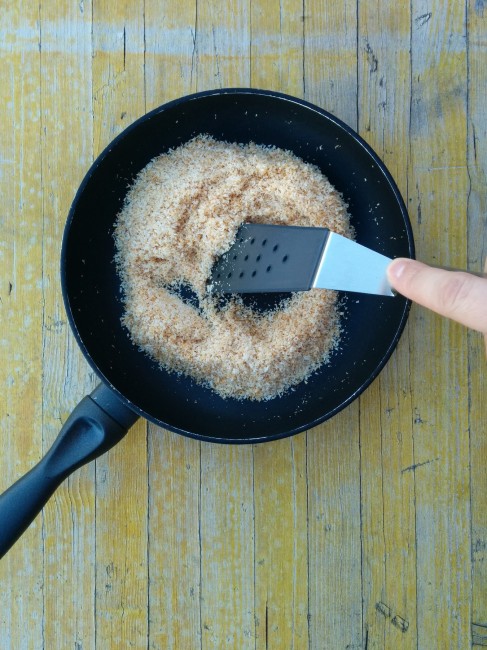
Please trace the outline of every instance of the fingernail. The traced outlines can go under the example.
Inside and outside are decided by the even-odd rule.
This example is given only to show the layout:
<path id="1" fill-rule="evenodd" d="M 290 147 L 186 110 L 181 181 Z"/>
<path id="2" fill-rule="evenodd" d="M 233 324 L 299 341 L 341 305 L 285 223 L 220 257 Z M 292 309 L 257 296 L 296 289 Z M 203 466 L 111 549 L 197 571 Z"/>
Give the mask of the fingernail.
<path id="1" fill-rule="evenodd" d="M 389 266 L 387 270 L 389 277 L 393 279 L 400 279 L 410 262 L 410 260 L 406 258 L 398 258 L 393 260 Z"/>

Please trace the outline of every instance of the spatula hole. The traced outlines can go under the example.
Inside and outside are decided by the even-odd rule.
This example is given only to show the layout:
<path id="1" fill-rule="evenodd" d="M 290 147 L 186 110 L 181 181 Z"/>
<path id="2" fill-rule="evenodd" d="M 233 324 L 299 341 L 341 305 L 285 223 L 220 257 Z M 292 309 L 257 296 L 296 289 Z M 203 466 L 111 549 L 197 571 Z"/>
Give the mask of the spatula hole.
<path id="1" fill-rule="evenodd" d="M 271 265 L 269 265 L 268 267 L 267 265 L 266 271 L 268 274 L 271 270 Z"/>
<path id="2" fill-rule="evenodd" d="M 262 242 L 262 246 L 266 246 L 267 242 L 267 239 L 264 239 Z"/>
<path id="3" fill-rule="evenodd" d="M 252 273 L 252 277 L 255 277 L 257 273 L 257 272 L 255 269 Z"/>
<path id="4" fill-rule="evenodd" d="M 244 273 L 242 270 L 239 275 L 239 278 L 243 278 L 244 277 Z"/>
<path id="5" fill-rule="evenodd" d="M 288 259 L 288 255 L 287 254 L 283 256 L 282 261 L 284 263 L 286 263 Z"/>
<path id="6" fill-rule="evenodd" d="M 276 252 L 277 251 L 279 247 L 278 244 L 275 244 L 273 247 L 273 252 Z"/>
<path id="7" fill-rule="evenodd" d="M 261 258 L 261 257 L 260 253 L 258 256 L 257 254 L 256 261 L 259 262 Z"/>

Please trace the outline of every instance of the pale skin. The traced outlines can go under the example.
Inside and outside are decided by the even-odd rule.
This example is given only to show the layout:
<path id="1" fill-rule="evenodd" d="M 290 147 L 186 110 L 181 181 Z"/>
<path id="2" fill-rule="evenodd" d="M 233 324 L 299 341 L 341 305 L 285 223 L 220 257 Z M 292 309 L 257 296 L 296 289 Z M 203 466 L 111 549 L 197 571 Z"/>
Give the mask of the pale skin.
<path id="1" fill-rule="evenodd" d="M 464 272 L 454 271 L 449 271 L 432 267 L 417 261 L 404 258 L 398 258 L 389 265 L 388 275 L 391 285 L 401 294 L 419 304 L 432 310 L 441 315 L 454 320 L 470 328 L 480 332 L 484 335 L 487 354 L 487 277 L 483 278 Z M 487 270 L 487 260 L 485 269 Z"/>

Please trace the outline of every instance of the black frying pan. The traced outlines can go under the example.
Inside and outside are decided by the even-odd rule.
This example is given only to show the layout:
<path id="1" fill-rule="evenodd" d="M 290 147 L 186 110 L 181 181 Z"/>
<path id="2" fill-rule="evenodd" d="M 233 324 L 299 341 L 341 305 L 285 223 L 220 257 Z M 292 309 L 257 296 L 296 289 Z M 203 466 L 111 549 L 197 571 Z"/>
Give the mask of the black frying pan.
<path id="1" fill-rule="evenodd" d="M 353 130 L 328 113 L 301 100 L 273 92 L 244 89 L 229 89 L 199 93 L 171 102 L 151 112 L 132 124 L 107 147 L 89 170 L 76 195 L 67 220 L 62 248 L 61 271 L 63 294 L 70 325 L 86 358 L 103 383 L 76 407 L 50 451 L 38 465 L 0 497 L 0 557 L 15 542 L 65 477 L 83 464 L 103 453 L 120 440 L 139 415 L 180 434 L 207 441 L 241 443 L 266 441 L 288 436 L 312 427 L 329 418 L 352 402 L 376 377 L 395 348 L 408 316 L 409 304 L 405 299 L 350 294 L 346 300 L 346 314 L 340 349 L 311 379 L 273 400 L 260 402 L 224 399 L 186 377 L 168 373 L 133 346 L 120 321 L 122 309 L 119 281 L 114 264 L 113 225 L 129 186 L 139 171 L 154 157 L 202 133 L 232 142 L 268 144 L 288 149 L 306 161 L 318 165 L 349 204 L 357 241 L 391 257 L 414 256 L 413 238 L 407 212 L 396 185 L 380 159 Z"/>

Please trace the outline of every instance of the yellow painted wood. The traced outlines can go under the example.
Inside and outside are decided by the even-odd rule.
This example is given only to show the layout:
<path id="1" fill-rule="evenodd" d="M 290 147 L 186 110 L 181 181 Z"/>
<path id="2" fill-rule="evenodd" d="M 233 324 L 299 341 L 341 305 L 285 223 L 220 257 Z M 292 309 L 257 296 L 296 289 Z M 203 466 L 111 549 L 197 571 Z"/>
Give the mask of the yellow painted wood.
<path id="1" fill-rule="evenodd" d="M 96 608 L 99 613 L 96 624 L 96 640 L 100 647 L 124 647 L 142 648 L 147 646 L 148 626 L 147 604 L 148 600 L 147 533 L 148 479 L 146 435 L 147 425 L 141 419 L 131 430 L 125 440 L 96 462 Z M 144 82 L 144 14 L 142 2 L 123 2 L 115 4 L 99 0 L 93 3 L 94 23 L 92 33 L 93 59 L 93 117 L 94 151 L 95 156 L 123 129 L 145 111 Z"/>
<path id="2" fill-rule="evenodd" d="M 259 0 L 250 4 L 250 75 L 251 86 L 255 88 L 271 89 L 301 97 L 304 91 L 303 65 L 304 61 L 304 27 L 303 4 L 295 0 Z"/>
<path id="3" fill-rule="evenodd" d="M 418 643 L 420 647 L 442 648 L 447 647 L 461 648 L 470 646 L 471 606 L 471 572 L 468 410 L 468 354 L 466 333 L 463 328 L 419 309 L 412 311 L 411 372 L 414 379 L 412 390 L 415 475 Z M 416 217 L 416 237 L 418 254 L 423 260 L 464 268 L 467 260 L 466 211 L 469 186 L 466 166 L 467 124 L 467 67 L 466 63 L 464 8 L 459 3 L 430 3 L 431 17 L 418 13 L 413 3 L 411 125 L 411 159 L 409 181 L 412 214 Z"/>
<path id="4" fill-rule="evenodd" d="M 409 326 L 385 370 L 360 399 L 326 424 L 287 440 L 251 447 L 218 446 L 186 439 L 140 422 L 111 453 L 73 474 L 0 565 L 0 645 L 3 650 L 67 648 L 237 649 L 458 648 L 485 645 L 487 623 L 485 425 L 486 366 L 482 338 L 413 306 Z M 59 251 L 63 227 L 72 197 L 91 161 L 113 137 L 145 111 L 181 95 L 220 86 L 266 87 L 303 97 L 327 109 L 357 129 L 386 161 L 408 205 L 421 259 L 479 270 L 486 255 L 487 233 L 485 63 L 485 7 L 477 0 L 394 3 L 384 0 L 334 3 L 317 0 L 233 0 L 229 3 L 140 0 L 115 4 L 100 0 L 43 0 L 39 3 L 1 3 L 0 20 L 0 234 L 0 350 L 1 490 L 32 466 L 48 448 L 75 403 L 97 383 L 66 324 L 59 283 Z"/>
<path id="5" fill-rule="evenodd" d="M 485 397 L 487 393 L 487 379 L 485 358 L 487 347 L 476 332 L 469 335 L 469 384 L 471 399 L 469 413 L 471 479 L 471 498 L 472 598 L 473 639 L 480 645 L 487 644 L 487 510 L 485 506 L 485 496 L 487 492 L 487 473 L 485 467 L 487 452 Z M 469 1 L 467 9 L 469 31 L 468 36 L 468 59 L 469 83 L 467 156 L 469 185 L 468 204 L 468 265 L 473 270 L 481 270 L 487 263 L 487 192 L 487 107 L 482 89 L 487 86 L 487 73 L 485 65 L 485 25 L 486 15 L 481 5 Z"/>
<path id="6" fill-rule="evenodd" d="M 195 29 L 196 90 L 200 91 L 215 88 L 242 86 L 248 86 L 250 82 L 250 0 L 230 0 L 224 3 L 214 2 L 198 2 Z"/>
<path id="7" fill-rule="evenodd" d="M 358 404 L 308 433 L 307 465 L 308 499 L 309 608 L 309 632 L 311 647 L 320 648 L 325 641 L 332 647 L 359 647 L 362 636 L 361 550 L 360 481 L 360 450 L 358 442 Z"/>
<path id="8" fill-rule="evenodd" d="M 401 354 L 394 355 L 375 384 L 360 399 L 360 416 L 364 627 L 369 648 L 413 648 L 417 640 L 416 617 L 416 551 L 414 451 L 410 371 L 408 358 L 409 334 L 408 329 L 401 340 Z M 390 3 L 369 2 L 359 4 L 358 79 L 359 83 L 358 116 L 359 131 L 386 163 L 405 197 L 407 193 L 410 126 L 408 113 L 403 109 L 409 103 L 411 78 L 410 49 L 410 30 L 411 16 L 409 4 L 394 5 Z"/>
<path id="9" fill-rule="evenodd" d="M 293 438 L 255 447 L 253 458 L 254 508 L 255 648 L 276 649 L 308 646 L 308 555 L 299 550 L 305 548 L 307 531 L 306 434 Z M 250 86 L 258 88 L 276 89 L 297 96 L 303 96 L 304 84 L 302 72 L 304 58 L 303 5 L 295 0 L 280 2 L 252 2 L 250 8 Z"/>
<path id="10" fill-rule="evenodd" d="M 307 446 L 309 594 L 309 636 L 311 647 L 360 647 L 363 634 L 361 557 L 360 474 L 359 412 L 357 403 L 325 424 L 309 432 Z M 306 99 L 321 106 L 355 127 L 357 120 L 357 58 L 356 45 L 357 19 L 355 3 L 323 3 L 318 1 L 306 3 L 304 22 L 304 85 Z M 353 78 L 355 83 L 347 83 Z"/>
<path id="11" fill-rule="evenodd" d="M 0 112 L 0 338 L 0 422 L 1 430 L 0 487 L 2 491 L 29 469 L 42 455 L 42 311 L 43 293 L 42 270 L 43 241 L 42 226 L 42 201 L 40 123 L 40 84 L 38 8 L 20 3 L 3 7 L 4 21 L 11 26 L 12 32 L 0 40 L 0 84 L 2 97 Z M 33 650 L 42 632 L 43 618 L 35 615 L 42 609 L 43 594 L 41 590 L 43 558 L 42 519 L 38 519 L 13 550 L 0 564 L 0 637 L 5 647 L 21 647 Z M 22 48 L 18 47 L 15 31 L 23 31 Z"/>
<path id="12" fill-rule="evenodd" d="M 150 577 L 149 594 L 149 637 L 154 648 L 186 648 L 199 647 L 202 627 L 201 618 L 201 535 L 200 444 L 151 425 L 149 439 L 150 491 L 149 508 L 149 573 Z"/>
<path id="13" fill-rule="evenodd" d="M 201 509 L 200 476 L 200 444 L 151 425 L 149 429 L 149 489 L 148 524 L 149 546 L 148 550 L 149 572 L 149 640 L 154 649 L 200 647 L 202 630 L 201 615 L 201 580 L 200 523 Z M 145 96 L 148 111 L 165 102 L 195 91 L 197 58 L 196 39 L 196 2 L 169 3 L 163 13 L 158 0 L 146 0 L 144 7 L 145 25 Z"/>
<path id="14" fill-rule="evenodd" d="M 324 3 L 320 0 L 308 0 L 305 5 L 305 13 L 303 22 L 304 46 L 303 78 L 305 98 L 339 117 L 352 127 L 356 128 L 357 118 L 357 3 L 353 0 L 345 0 L 339 3 Z"/>
<path id="15" fill-rule="evenodd" d="M 161 12 L 161 3 L 157 0 L 146 0 L 144 5 L 145 29 L 145 54 L 144 61 L 145 95 L 148 111 L 163 103 L 196 91 L 196 69 L 198 53 L 196 45 L 197 18 L 196 0 L 180 3 L 170 2 Z"/>
<path id="16" fill-rule="evenodd" d="M 254 450 L 254 466 L 253 481 L 255 518 L 254 522 L 255 576 L 255 648 L 278 648 L 308 647 L 308 556 L 304 551 L 307 541 L 306 433 L 293 438 L 256 446 Z"/>
<path id="17" fill-rule="evenodd" d="M 255 647 L 255 628 L 257 624 L 254 615 L 254 564 L 253 499 L 252 447 L 247 446 L 213 445 L 201 443 L 200 508 L 201 600 L 201 648 L 208 649 L 222 647 L 241 648 L 245 650 Z"/>
<path id="18" fill-rule="evenodd" d="M 248 579 L 254 567 L 253 514 L 253 482 L 252 449 L 248 447 L 233 447 L 201 443 L 200 504 L 201 602 L 201 648 L 208 650 L 217 647 L 232 647 L 246 650 L 255 647 L 254 580 Z M 234 0 L 227 3 L 198 3 L 195 36 L 196 90 L 204 90 L 219 87 L 248 86 L 250 81 L 249 33 L 250 25 L 250 3 Z"/>
<path id="19" fill-rule="evenodd" d="M 42 204 L 44 305 L 42 350 L 43 354 L 43 438 L 45 451 L 51 445 L 76 402 L 91 388 L 92 380 L 68 326 L 61 296 L 59 276 L 59 253 L 64 226 L 71 201 L 83 175 L 92 160 L 92 134 L 90 109 L 91 95 L 91 48 L 88 40 L 91 30 L 91 7 L 87 2 L 82 13 L 77 5 L 67 5 L 63 7 L 43 6 L 40 11 L 41 141 L 43 200 Z M 90 613 L 95 607 L 94 581 L 95 531 L 95 513 L 94 466 L 89 466 L 74 475 L 60 488 L 44 510 L 43 636 L 46 647 L 60 647 L 68 637 L 80 643 L 93 636 L 95 629 L 93 617 Z"/>

